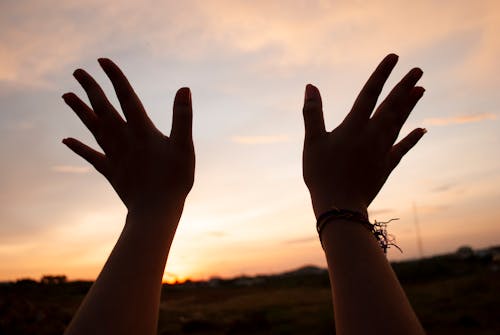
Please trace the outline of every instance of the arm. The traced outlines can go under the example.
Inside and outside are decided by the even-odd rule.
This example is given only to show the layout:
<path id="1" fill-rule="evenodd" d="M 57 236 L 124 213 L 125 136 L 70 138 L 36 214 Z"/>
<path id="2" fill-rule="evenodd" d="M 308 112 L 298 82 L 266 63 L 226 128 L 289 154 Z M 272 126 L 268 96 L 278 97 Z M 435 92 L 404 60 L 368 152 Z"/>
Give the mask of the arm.
<path id="1" fill-rule="evenodd" d="M 385 82 L 397 62 L 398 56 L 391 54 L 383 60 L 368 80 L 343 122 L 331 132 L 325 131 L 321 98 L 318 89 L 311 85 L 307 85 L 304 105 L 305 139 L 303 155 L 303 173 L 305 182 L 309 189 L 316 218 L 333 207 L 355 211 L 367 215 L 367 208 L 401 159 L 424 135 L 425 129 L 417 128 L 395 145 L 401 127 L 424 92 L 424 88 L 415 86 L 423 72 L 417 68 L 411 70 L 394 88 L 383 102 L 375 109 L 376 103 Z M 320 237 L 323 243 L 328 265 L 333 297 L 336 327 L 339 334 L 424 334 L 423 330 L 395 274 L 372 233 L 360 223 L 333 218 L 325 227 Z"/>
<path id="2" fill-rule="evenodd" d="M 66 331 L 67 334 L 155 334 L 156 330 L 162 278 L 169 250 L 182 212 L 185 199 L 193 184 L 195 159 L 191 132 L 192 116 L 190 90 L 184 87 L 178 91 L 174 100 L 172 129 L 169 137 L 162 134 L 153 124 L 126 78 L 117 66 L 108 59 L 99 59 L 99 63 L 113 84 L 125 118 L 120 115 L 109 102 L 101 88 L 89 74 L 79 68 L 73 75 L 86 91 L 92 108 L 72 93 L 63 94 L 63 98 L 94 136 L 104 153 L 99 152 L 72 138 L 63 139 L 63 143 L 95 167 L 110 183 L 128 209 L 125 226 L 112 252 L 98 277 Z"/>

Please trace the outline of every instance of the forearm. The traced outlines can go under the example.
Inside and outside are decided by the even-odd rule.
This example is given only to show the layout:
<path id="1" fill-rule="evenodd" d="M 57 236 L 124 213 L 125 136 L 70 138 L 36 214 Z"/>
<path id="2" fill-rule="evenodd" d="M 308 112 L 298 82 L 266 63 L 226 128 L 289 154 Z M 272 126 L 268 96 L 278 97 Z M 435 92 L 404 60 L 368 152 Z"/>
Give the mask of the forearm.
<path id="1" fill-rule="evenodd" d="M 333 296 L 336 327 L 338 334 L 425 334 L 397 278 L 385 256 L 371 232 L 362 225 L 356 222 L 343 220 L 334 220 L 327 224 L 322 233 L 322 239 L 327 259 Z"/>
<path id="2" fill-rule="evenodd" d="M 66 333 L 67 334 L 155 334 L 156 330 L 162 278 L 168 254 L 182 210 L 182 205 L 178 205 L 173 208 L 156 211 L 142 210 L 128 213 L 125 226 L 116 244 L 103 269 L 81 306 Z"/>

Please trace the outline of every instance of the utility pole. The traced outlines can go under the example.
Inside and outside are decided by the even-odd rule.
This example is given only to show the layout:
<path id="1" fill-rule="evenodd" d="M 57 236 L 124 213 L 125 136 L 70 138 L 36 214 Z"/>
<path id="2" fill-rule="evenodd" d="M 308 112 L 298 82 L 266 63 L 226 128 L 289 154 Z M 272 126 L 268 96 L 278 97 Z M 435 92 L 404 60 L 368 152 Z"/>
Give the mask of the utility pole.
<path id="1" fill-rule="evenodd" d="M 419 254 L 419 259 L 423 258 L 423 248 L 421 236 L 420 231 L 419 223 L 418 218 L 416 205 L 414 201 L 413 200 L 413 205 L 414 223 L 416 232 L 417 246 Z"/>

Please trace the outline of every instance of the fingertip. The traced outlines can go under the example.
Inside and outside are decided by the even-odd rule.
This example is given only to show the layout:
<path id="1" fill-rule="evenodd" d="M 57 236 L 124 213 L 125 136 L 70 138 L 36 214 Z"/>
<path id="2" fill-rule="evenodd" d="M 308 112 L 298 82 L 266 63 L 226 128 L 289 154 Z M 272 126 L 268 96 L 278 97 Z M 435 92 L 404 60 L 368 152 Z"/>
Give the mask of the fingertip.
<path id="1" fill-rule="evenodd" d="M 104 63 L 110 62 L 110 59 L 109 58 L 101 57 L 96 60 L 102 65 Z"/>
<path id="2" fill-rule="evenodd" d="M 385 60 L 391 62 L 391 63 L 394 62 L 394 63 L 398 61 L 399 57 L 398 55 L 394 53 L 392 53 L 388 54 L 385 58 Z"/>
<path id="3" fill-rule="evenodd" d="M 390 53 L 379 63 L 379 67 L 376 69 L 380 69 L 387 73 L 387 77 L 389 74 L 396 65 L 399 59 L 398 55 L 394 53 Z"/>
<path id="4" fill-rule="evenodd" d="M 411 76 L 415 79 L 419 79 L 421 78 L 423 74 L 423 70 L 421 68 L 417 67 L 410 69 Z"/>
<path id="5" fill-rule="evenodd" d="M 69 146 L 71 144 L 71 140 L 73 139 L 69 138 L 63 138 L 61 142 L 67 146 Z"/>
<path id="6" fill-rule="evenodd" d="M 108 58 L 107 58 L 101 57 L 103 58 L 98 58 L 97 60 L 102 69 L 105 70 L 110 67 L 117 66 Z"/>
<path id="7" fill-rule="evenodd" d="M 425 128 L 415 128 L 408 136 L 412 138 L 413 138 L 411 146 L 415 145 L 415 144 L 421 140 L 423 136 L 427 133 L 427 129 Z"/>
<path id="8" fill-rule="evenodd" d="M 191 100 L 191 92 L 189 88 L 187 87 L 181 87 L 177 92 L 174 101 L 174 105 L 178 105 L 191 106 L 192 101 Z"/>
<path id="9" fill-rule="evenodd" d="M 82 77 L 85 73 L 85 71 L 83 69 L 79 68 L 75 70 L 74 69 L 73 75 L 77 80 Z"/>
<path id="10" fill-rule="evenodd" d="M 416 138 L 420 138 L 425 134 L 427 133 L 427 129 L 425 128 L 414 128 L 409 135 L 410 136 Z"/>
<path id="11" fill-rule="evenodd" d="M 318 88 L 311 84 L 307 84 L 305 90 L 305 101 L 311 100 L 315 100 L 319 98 L 320 98 L 320 96 Z"/>
<path id="12" fill-rule="evenodd" d="M 174 103 L 172 125 L 170 136 L 175 142 L 184 145 L 192 145 L 192 119 L 191 92 L 188 87 L 181 87 L 177 92 L 175 96 Z"/>
<path id="13" fill-rule="evenodd" d="M 66 101 L 68 99 L 72 96 L 72 93 L 71 92 L 67 92 L 63 94 L 62 94 L 61 98 Z"/>
<path id="14" fill-rule="evenodd" d="M 411 96 L 417 99 L 420 99 L 426 91 L 425 88 L 419 86 L 415 86 L 412 90 L 410 94 L 411 94 Z"/>

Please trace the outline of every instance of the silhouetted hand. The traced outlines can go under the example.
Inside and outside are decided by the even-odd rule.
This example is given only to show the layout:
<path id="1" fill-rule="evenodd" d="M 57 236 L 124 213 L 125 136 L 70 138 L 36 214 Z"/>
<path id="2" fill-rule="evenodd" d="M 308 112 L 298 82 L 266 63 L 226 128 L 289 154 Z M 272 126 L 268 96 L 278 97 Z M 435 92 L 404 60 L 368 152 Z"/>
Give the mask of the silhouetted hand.
<path id="1" fill-rule="evenodd" d="M 64 93 L 63 98 L 94 136 L 104 153 L 99 152 L 73 138 L 69 138 L 62 140 L 70 149 L 93 165 L 97 170 L 106 177 L 129 210 L 160 210 L 170 203 L 182 203 L 192 187 L 194 179 L 195 158 L 192 137 L 192 110 L 190 89 L 182 87 L 177 93 L 174 101 L 172 126 L 170 137 L 165 136 L 155 127 L 127 79 L 118 67 L 110 59 L 98 59 L 102 68 L 112 82 L 126 120 L 121 116 L 108 100 L 100 86 L 88 73 L 81 69 L 76 70 L 73 75 L 82 86 L 86 92 L 91 104 L 91 108 L 73 93 Z"/>
<path id="2" fill-rule="evenodd" d="M 375 109 L 378 98 L 387 79 L 398 60 L 398 56 L 390 53 L 379 65 L 370 77 L 357 98 L 352 109 L 341 124 L 331 132 L 325 131 L 321 97 L 318 89 L 310 84 L 306 86 L 305 99 L 303 111 L 305 127 L 305 138 L 303 154 L 303 177 L 310 192 L 316 217 L 334 207 L 358 211 L 366 213 L 368 206 L 378 193 L 392 171 L 397 166 L 401 159 L 420 139 L 427 131 L 421 127 L 414 130 L 398 143 L 394 145 L 401 128 L 412 110 L 425 91 L 422 87 L 415 86 L 423 72 L 417 68 L 412 69 L 393 89 L 381 104 Z"/>

